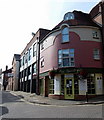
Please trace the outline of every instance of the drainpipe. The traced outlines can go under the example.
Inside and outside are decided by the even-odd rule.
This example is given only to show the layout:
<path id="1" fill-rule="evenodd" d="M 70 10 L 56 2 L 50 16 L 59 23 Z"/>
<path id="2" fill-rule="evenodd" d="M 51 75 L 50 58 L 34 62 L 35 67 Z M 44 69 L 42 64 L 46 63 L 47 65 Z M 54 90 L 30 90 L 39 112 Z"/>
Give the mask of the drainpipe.
<path id="1" fill-rule="evenodd" d="M 101 27 L 102 31 L 101 30 L 102 33 L 102 38 L 103 50 L 103 57 L 104 55 L 104 1 L 102 0 L 101 4 L 101 8 L 102 20 L 102 29 Z M 104 56 L 103 58 L 103 72 L 104 70 Z M 104 85 L 103 87 L 103 92 L 104 90 Z M 104 79 L 104 74 L 103 77 Z M 103 80 L 103 82 L 104 82 L 104 81 Z"/>
<path id="2" fill-rule="evenodd" d="M 38 43 L 37 41 L 38 45 L 38 47 L 37 52 L 38 50 L 37 55 L 37 65 L 36 68 L 37 66 L 36 77 L 36 94 L 39 95 L 40 94 L 39 85 L 39 75 L 40 69 L 39 71 L 40 63 L 40 44 L 38 36 L 37 39 Z"/>

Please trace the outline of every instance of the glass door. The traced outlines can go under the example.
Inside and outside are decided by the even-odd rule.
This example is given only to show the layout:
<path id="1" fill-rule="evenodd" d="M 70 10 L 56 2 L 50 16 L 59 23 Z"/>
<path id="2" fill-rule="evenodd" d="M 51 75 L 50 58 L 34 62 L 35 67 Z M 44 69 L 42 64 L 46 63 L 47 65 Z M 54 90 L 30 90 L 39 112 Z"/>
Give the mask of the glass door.
<path id="1" fill-rule="evenodd" d="M 65 78 L 65 99 L 74 99 L 74 78 L 72 77 L 67 77 L 69 78 Z"/>

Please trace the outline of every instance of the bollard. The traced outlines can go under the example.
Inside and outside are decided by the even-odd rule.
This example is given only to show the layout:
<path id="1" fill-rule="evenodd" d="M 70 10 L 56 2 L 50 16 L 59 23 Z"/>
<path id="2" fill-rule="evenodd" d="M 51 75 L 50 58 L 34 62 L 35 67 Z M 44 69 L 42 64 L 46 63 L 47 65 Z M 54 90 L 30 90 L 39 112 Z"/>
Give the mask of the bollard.
<path id="1" fill-rule="evenodd" d="M 86 100 L 88 103 L 88 92 L 86 92 Z"/>

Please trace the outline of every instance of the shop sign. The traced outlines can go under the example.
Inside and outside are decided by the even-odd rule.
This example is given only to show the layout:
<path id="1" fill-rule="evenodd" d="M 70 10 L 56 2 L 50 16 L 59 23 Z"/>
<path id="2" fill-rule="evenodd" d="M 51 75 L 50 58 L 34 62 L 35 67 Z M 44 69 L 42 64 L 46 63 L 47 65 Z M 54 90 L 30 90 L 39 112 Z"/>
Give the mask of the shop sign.
<path id="1" fill-rule="evenodd" d="M 65 78 L 73 78 L 74 77 L 73 74 L 67 74 L 66 73 Z"/>

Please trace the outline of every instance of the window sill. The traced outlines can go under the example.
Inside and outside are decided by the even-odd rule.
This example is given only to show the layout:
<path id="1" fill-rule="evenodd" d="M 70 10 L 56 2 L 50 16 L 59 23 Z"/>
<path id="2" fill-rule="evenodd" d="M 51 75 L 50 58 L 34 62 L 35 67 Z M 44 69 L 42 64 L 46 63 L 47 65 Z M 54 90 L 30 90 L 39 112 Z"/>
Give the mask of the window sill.
<path id="1" fill-rule="evenodd" d="M 61 44 L 65 44 L 71 42 L 69 41 L 67 42 L 61 42 Z"/>
<path id="2" fill-rule="evenodd" d="M 92 37 L 95 39 L 99 39 L 99 37 Z"/>
<path id="3" fill-rule="evenodd" d="M 100 58 L 94 58 L 94 60 L 99 61 L 100 61 Z"/>

